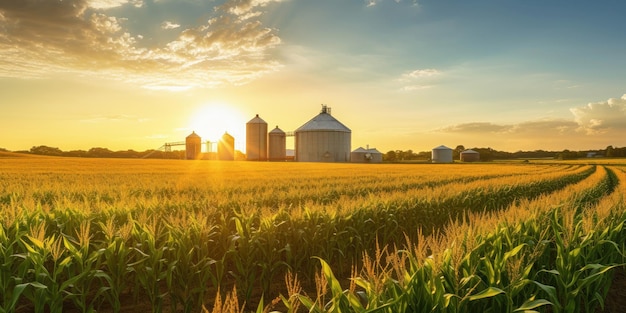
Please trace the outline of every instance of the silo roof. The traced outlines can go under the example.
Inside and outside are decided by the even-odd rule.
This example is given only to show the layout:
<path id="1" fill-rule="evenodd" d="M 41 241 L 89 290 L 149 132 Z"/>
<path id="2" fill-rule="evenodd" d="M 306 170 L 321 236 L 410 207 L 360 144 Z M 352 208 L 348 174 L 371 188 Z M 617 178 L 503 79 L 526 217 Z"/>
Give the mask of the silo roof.
<path id="1" fill-rule="evenodd" d="M 194 132 L 196 131 L 193 131 L 192 134 L 189 135 L 185 138 L 196 138 L 194 137 L 199 138 L 201 137 Z"/>
<path id="2" fill-rule="evenodd" d="M 285 132 L 281 130 L 277 125 L 276 128 L 269 132 L 271 134 L 285 134 Z"/>
<path id="3" fill-rule="evenodd" d="M 478 154 L 480 153 L 474 150 L 469 149 L 464 151 L 460 152 L 463 154 Z"/>
<path id="4" fill-rule="evenodd" d="M 369 151 L 363 148 L 364 147 L 360 147 L 358 148 L 351 152 L 367 152 Z"/>
<path id="5" fill-rule="evenodd" d="M 375 148 L 371 148 L 366 150 L 368 153 L 377 154 L 381 154 L 383 153 L 379 151 Z"/>
<path id="6" fill-rule="evenodd" d="M 257 115 L 246 124 L 268 124 L 261 118 L 260 118 L 258 114 L 255 114 Z"/>
<path id="7" fill-rule="evenodd" d="M 330 131 L 347 132 L 351 132 L 351 130 L 328 113 L 322 112 L 300 127 L 294 131 L 296 132 L 319 131 Z"/>
<path id="8" fill-rule="evenodd" d="M 223 138 L 235 138 L 227 132 L 225 132 L 222 137 Z"/>
<path id="9" fill-rule="evenodd" d="M 444 146 L 446 145 L 442 145 L 440 146 L 439 146 L 435 148 L 431 149 L 434 150 L 452 150 L 451 148 Z"/>

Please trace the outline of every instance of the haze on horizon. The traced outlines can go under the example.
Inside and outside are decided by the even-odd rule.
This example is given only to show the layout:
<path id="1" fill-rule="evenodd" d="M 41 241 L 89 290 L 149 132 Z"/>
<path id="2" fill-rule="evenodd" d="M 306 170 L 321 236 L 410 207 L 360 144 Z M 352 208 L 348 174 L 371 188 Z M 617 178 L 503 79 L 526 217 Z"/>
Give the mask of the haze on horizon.
<path id="1" fill-rule="evenodd" d="M 623 21 L 626 2 L 615 0 L 596 2 L 581 1 L 417 0 L 344 0 L 0 0 L 0 148 L 24 150 L 41 144 L 66 150 L 104 147 L 114 150 L 142 150 L 158 148 L 165 142 L 181 141 L 194 130 L 209 141 L 226 131 L 235 136 L 237 149 L 245 151 L 245 123 L 258 113 L 273 129 L 274 125 L 291 132 L 319 113 L 321 102 L 332 108 L 333 116 L 352 129 L 352 148 L 369 145 L 383 152 L 396 149 L 426 151 L 438 145 L 492 148 L 507 151 L 530 150 L 579 150 L 626 146 L 626 55 L 626 25 Z"/>

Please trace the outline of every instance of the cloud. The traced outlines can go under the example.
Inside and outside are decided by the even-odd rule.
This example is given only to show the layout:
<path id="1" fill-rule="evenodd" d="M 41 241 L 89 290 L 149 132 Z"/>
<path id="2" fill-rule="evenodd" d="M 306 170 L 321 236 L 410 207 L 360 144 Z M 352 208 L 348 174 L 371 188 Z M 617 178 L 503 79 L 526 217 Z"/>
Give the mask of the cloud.
<path id="1" fill-rule="evenodd" d="M 364 0 L 364 3 L 365 1 L 367 7 L 373 7 L 377 5 L 383 1 L 384 0 Z M 409 2 L 411 2 L 413 6 L 418 6 L 418 2 L 417 0 L 413 0 Z M 401 0 L 392 0 L 396 3 L 400 3 L 404 1 Z"/>
<path id="2" fill-rule="evenodd" d="M 482 122 L 472 122 L 470 123 L 464 123 L 456 125 L 449 126 L 436 130 L 436 132 L 453 132 L 476 133 L 496 133 L 503 132 L 510 128 L 510 126 L 493 124 L 494 123 Z"/>
<path id="3" fill-rule="evenodd" d="M 432 88 L 436 85 L 434 83 L 437 79 L 437 78 L 443 74 L 442 72 L 436 69 L 428 68 L 430 69 L 418 69 L 403 73 L 397 80 L 399 82 L 403 85 L 399 90 L 406 91 L 416 91 L 428 89 Z"/>
<path id="4" fill-rule="evenodd" d="M 259 20 L 262 14 L 255 10 L 277 0 L 230 0 L 208 12 L 209 17 L 204 23 L 181 30 L 171 41 L 154 46 L 146 47 L 141 44 L 143 35 L 130 33 L 128 26 L 132 22 L 126 19 L 108 15 L 102 9 L 130 4 L 138 6 L 142 1 L 128 0 L 63 0 L 21 0 L 0 2 L 0 77 L 38 78 L 51 76 L 57 73 L 73 73 L 85 76 L 106 77 L 152 88 L 183 90 L 190 87 L 211 87 L 226 84 L 243 84 L 280 67 L 279 63 L 269 57 L 268 51 L 281 43 L 280 38 L 275 34 L 276 30 L 264 27 Z M 169 29 L 175 29 L 176 24 L 167 21 L 162 25 Z"/>
<path id="5" fill-rule="evenodd" d="M 530 120 L 516 123 L 469 122 L 448 126 L 433 130 L 432 133 L 448 134 L 460 139 L 478 141 L 484 144 L 490 145 L 494 143 L 498 143 L 503 146 L 509 146 L 513 149 L 528 148 L 537 148 L 560 145 L 563 149 L 575 147 L 582 149 L 598 146 L 614 145 L 623 142 L 623 135 L 626 130 L 626 94 L 620 98 L 613 98 L 600 102 L 590 103 L 585 106 L 570 108 L 571 118 Z"/>
<path id="6" fill-rule="evenodd" d="M 586 104 L 586 106 L 574 108 L 570 109 L 575 119 L 579 126 L 579 130 L 583 131 L 588 134 L 602 134 L 614 129 L 621 130 L 626 130 L 626 95 L 624 95 L 620 98 L 611 98 L 606 101 Z"/>
<path id="7" fill-rule="evenodd" d="M 166 30 L 179 28 L 182 25 L 178 24 L 168 21 L 166 21 L 161 24 L 161 28 Z"/>
<path id="8" fill-rule="evenodd" d="M 130 4 L 136 7 L 140 7 L 144 5 L 142 0 L 88 0 L 87 3 L 90 8 L 99 9 L 108 9 L 122 6 L 126 4 Z"/>
<path id="9" fill-rule="evenodd" d="M 283 0 L 231 0 L 226 2 L 222 5 L 217 8 L 223 10 L 238 16 L 245 16 L 254 9 L 258 7 L 264 7 L 273 2 L 280 2 Z"/>

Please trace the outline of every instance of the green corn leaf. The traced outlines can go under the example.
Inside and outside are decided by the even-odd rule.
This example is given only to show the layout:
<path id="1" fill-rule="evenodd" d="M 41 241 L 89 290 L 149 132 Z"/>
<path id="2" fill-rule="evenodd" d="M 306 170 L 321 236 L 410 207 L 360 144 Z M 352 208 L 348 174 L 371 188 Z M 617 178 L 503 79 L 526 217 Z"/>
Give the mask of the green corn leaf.
<path id="1" fill-rule="evenodd" d="M 480 299 L 490 298 L 495 296 L 506 293 L 502 290 L 498 288 L 494 287 L 490 287 L 475 295 L 469 297 L 469 301 L 482 300 Z"/>
<path id="2" fill-rule="evenodd" d="M 513 312 L 517 312 L 524 311 L 524 312 L 546 305 L 553 305 L 551 302 L 544 299 L 539 299 L 537 300 L 531 300 L 527 301 L 518 308 L 513 311 Z"/>

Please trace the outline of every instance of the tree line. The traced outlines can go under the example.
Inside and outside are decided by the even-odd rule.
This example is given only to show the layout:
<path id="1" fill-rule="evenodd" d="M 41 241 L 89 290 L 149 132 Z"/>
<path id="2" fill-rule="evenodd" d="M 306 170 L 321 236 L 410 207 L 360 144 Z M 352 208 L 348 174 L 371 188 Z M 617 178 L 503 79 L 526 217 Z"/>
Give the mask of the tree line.
<path id="1" fill-rule="evenodd" d="M 479 152 L 481 161 L 490 161 L 498 159 L 537 159 L 542 158 L 565 159 L 572 159 L 596 157 L 626 157 L 626 147 L 617 147 L 609 146 L 604 149 L 575 151 L 568 150 L 554 151 L 539 150 L 510 152 L 496 150 L 489 147 L 485 148 L 470 148 L 473 150 Z M 64 151 L 56 147 L 42 146 L 33 146 L 30 150 L 18 151 L 13 152 L 39 155 L 73 157 L 98 158 L 144 158 L 167 159 L 185 159 L 185 150 L 164 151 L 158 150 L 149 150 L 143 151 L 127 150 L 113 151 L 109 149 L 100 147 L 95 147 L 88 150 L 78 150 Z M 419 161 L 427 161 L 431 160 L 432 155 L 431 151 L 414 152 L 413 150 L 391 150 L 383 154 L 383 161 L 388 162 Z M 467 149 L 462 145 L 458 145 L 453 151 L 453 158 L 458 160 L 461 152 Z M 245 159 L 245 155 L 241 151 L 236 151 L 237 155 L 236 159 Z M 8 152 L 7 149 L 0 148 L 0 151 Z"/>
<path id="2" fill-rule="evenodd" d="M 617 147 L 609 146 L 604 149 L 592 150 L 572 151 L 567 149 L 560 151 L 551 151 L 543 150 L 523 151 L 509 152 L 496 150 L 489 147 L 485 148 L 474 147 L 470 149 L 480 153 L 480 161 L 487 161 L 507 159 L 544 159 L 548 158 L 557 159 L 573 159 L 597 157 L 626 157 L 626 147 Z M 430 161 L 433 153 L 429 151 L 414 152 L 413 150 L 391 150 L 383 155 L 383 161 L 390 162 L 415 161 Z M 453 159 L 458 160 L 461 152 L 467 149 L 462 145 L 458 145 L 453 151 Z"/>

